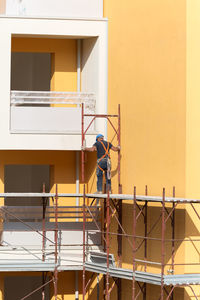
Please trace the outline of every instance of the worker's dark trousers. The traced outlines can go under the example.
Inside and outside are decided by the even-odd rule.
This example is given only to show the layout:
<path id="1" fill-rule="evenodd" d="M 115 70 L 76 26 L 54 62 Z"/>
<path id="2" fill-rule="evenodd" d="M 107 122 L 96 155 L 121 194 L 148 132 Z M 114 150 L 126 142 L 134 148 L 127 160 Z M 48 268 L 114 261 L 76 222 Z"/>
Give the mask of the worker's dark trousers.
<path id="1" fill-rule="evenodd" d="M 97 172 L 96 170 L 97 178 L 97 191 L 101 192 L 102 191 L 103 177 L 103 172 L 104 171 L 106 182 L 106 190 L 111 190 L 111 179 L 108 179 L 107 174 L 107 159 L 105 158 L 103 159 L 99 162 L 97 161 Z M 98 167 L 98 164 L 103 170 L 103 171 Z"/>

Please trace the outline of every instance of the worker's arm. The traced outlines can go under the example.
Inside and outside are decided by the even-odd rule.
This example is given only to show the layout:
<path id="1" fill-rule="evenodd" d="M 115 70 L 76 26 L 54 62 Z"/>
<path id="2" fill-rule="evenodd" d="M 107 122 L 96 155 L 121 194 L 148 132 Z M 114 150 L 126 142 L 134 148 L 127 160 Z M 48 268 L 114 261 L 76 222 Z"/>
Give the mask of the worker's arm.
<path id="1" fill-rule="evenodd" d="M 115 147 L 115 146 L 112 145 L 111 149 L 116 152 L 119 151 L 120 151 L 120 146 Z"/>
<path id="2" fill-rule="evenodd" d="M 93 152 L 96 151 L 96 146 L 91 146 L 93 147 L 82 147 L 82 150 L 85 151 Z"/>

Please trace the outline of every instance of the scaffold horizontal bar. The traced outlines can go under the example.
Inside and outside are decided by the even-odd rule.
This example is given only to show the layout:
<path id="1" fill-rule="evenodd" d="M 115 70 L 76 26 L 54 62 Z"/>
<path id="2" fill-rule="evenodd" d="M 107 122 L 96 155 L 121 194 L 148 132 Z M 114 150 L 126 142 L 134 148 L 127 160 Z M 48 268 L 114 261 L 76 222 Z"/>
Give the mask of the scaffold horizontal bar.
<path id="1" fill-rule="evenodd" d="M 55 193 L 0 193 L 0 198 L 22 197 L 33 197 L 38 198 L 45 197 L 50 198 L 55 197 Z M 200 203 L 200 199 L 180 198 L 166 197 L 164 202 L 170 202 L 189 203 Z M 162 197 L 156 196 L 149 196 L 137 195 L 136 198 L 137 201 L 141 201 L 141 202 L 145 201 L 152 202 L 162 202 Z M 110 199 L 123 200 L 133 200 L 133 195 L 129 194 L 110 194 Z M 58 197 L 61 198 L 68 198 L 83 197 L 83 194 L 79 193 L 58 193 Z M 107 194 L 88 194 L 90 193 L 86 194 L 86 198 L 92 198 L 105 199 L 107 198 Z"/>
<path id="2" fill-rule="evenodd" d="M 101 118 L 114 117 L 118 117 L 118 115 L 114 115 L 102 114 L 84 114 L 84 117 L 92 117 Z"/>
<path id="3" fill-rule="evenodd" d="M 161 263 L 152 261 L 145 260 L 135 259 L 136 262 L 147 263 L 148 264 L 161 265 Z"/>
<path id="4" fill-rule="evenodd" d="M 200 274 L 178 274 L 176 275 L 164 275 L 164 285 L 180 285 L 178 286 L 187 285 L 191 285 L 200 284 Z M 152 284 L 157 285 L 161 285 L 161 274 L 155 274 L 147 272 L 140 271 L 136 271 L 135 273 L 135 277 L 136 281 L 149 283 Z M 116 268 L 110 267 L 109 269 L 109 273 L 111 277 L 121 278 L 129 280 L 132 280 L 133 276 L 133 271 L 129 269 L 120 268 Z M 100 273 L 105 275 L 107 270 L 106 266 L 98 265 L 93 263 L 87 262 L 86 263 L 86 270 L 92 272 Z"/>

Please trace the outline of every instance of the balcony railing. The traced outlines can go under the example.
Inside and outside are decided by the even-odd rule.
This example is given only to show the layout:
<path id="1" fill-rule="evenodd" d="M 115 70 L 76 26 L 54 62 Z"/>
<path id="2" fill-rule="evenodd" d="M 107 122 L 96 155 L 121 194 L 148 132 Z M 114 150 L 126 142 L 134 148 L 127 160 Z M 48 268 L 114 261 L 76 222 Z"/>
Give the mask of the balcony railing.
<path id="1" fill-rule="evenodd" d="M 52 92 L 30 91 L 11 91 L 10 127 L 11 132 L 21 133 L 25 133 L 29 132 L 34 133 L 62 133 L 81 134 L 81 104 L 84 103 L 84 109 L 87 114 L 94 114 L 96 102 L 94 93 L 62 92 Z M 95 123 L 90 131 L 90 132 L 95 131 Z M 87 117 L 86 123 L 89 123 L 91 118 Z"/>
<path id="2" fill-rule="evenodd" d="M 28 222 L 37 222 L 39 223 L 43 221 L 43 206 L 4 206 L 3 208 L 4 214 L 1 213 L 1 218 L 3 217 L 4 223 L 13 222 L 21 222 L 19 221 Z M 83 210 L 82 206 L 59 206 L 57 210 L 57 219 L 59 223 L 73 222 L 77 221 L 83 222 Z M 90 211 L 86 211 L 85 215 L 87 222 L 91 222 L 95 219 L 96 222 L 100 222 L 100 218 L 101 208 L 100 206 L 91 206 Z M 51 223 L 55 222 L 55 208 L 52 206 L 47 206 L 45 213 L 45 223 Z"/>

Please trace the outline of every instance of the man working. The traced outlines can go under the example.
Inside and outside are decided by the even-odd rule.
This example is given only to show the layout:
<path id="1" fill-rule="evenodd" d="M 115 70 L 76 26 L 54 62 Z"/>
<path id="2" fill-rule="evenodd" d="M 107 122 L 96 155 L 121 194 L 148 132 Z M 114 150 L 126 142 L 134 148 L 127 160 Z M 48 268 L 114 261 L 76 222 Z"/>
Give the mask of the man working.
<path id="1" fill-rule="evenodd" d="M 89 152 L 97 151 L 97 168 L 96 172 L 97 176 L 97 193 L 102 193 L 103 173 L 104 172 L 105 173 L 106 185 L 106 190 L 112 191 L 111 190 L 111 170 L 110 155 L 109 153 L 110 149 L 114 151 L 119 151 L 120 147 L 119 146 L 115 147 L 110 143 L 104 140 L 104 136 L 102 134 L 98 134 L 96 137 L 96 143 L 91 147 L 86 147 L 82 149 L 85 151 L 91 151 Z"/>

